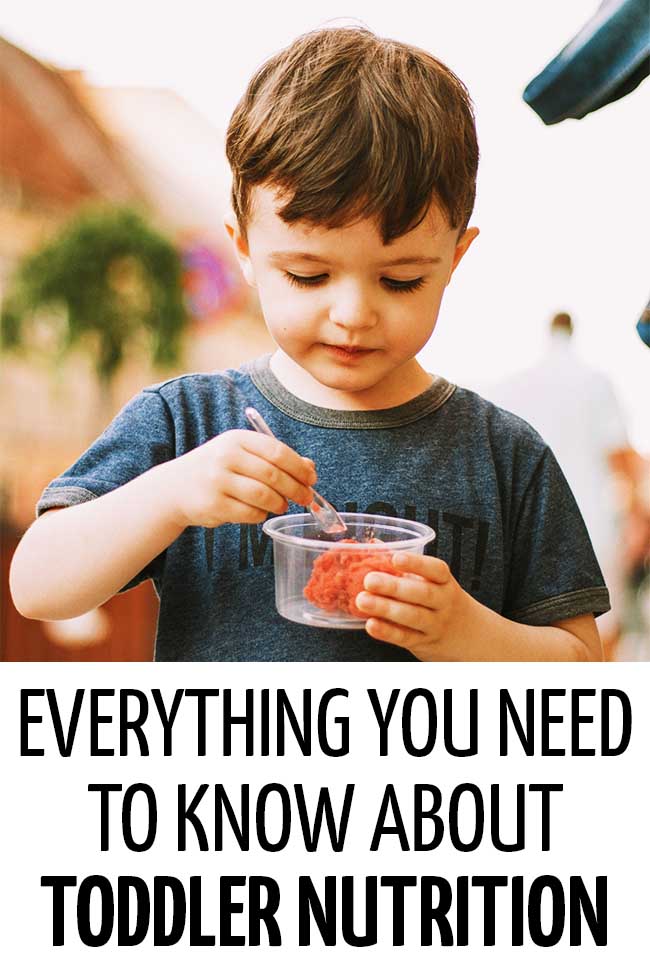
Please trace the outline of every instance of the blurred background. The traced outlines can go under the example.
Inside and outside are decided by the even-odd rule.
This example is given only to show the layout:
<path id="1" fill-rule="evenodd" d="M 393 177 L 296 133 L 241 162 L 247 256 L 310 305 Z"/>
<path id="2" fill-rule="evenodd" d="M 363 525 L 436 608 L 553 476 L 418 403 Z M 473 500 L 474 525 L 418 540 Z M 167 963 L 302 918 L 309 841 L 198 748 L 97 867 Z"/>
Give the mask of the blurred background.
<path id="1" fill-rule="evenodd" d="M 7 587 L 8 563 L 43 488 L 88 446 L 123 403 L 147 383 L 183 372 L 228 368 L 272 349 L 255 300 L 235 266 L 222 225 L 230 189 L 223 140 L 230 114 L 256 66 L 303 31 L 334 23 L 362 22 L 377 33 L 424 47 L 447 63 L 466 83 L 474 100 L 482 156 L 474 220 L 482 233 L 449 287 L 435 335 L 420 357 L 425 368 L 486 395 L 536 424 L 560 456 L 590 435 L 604 456 L 576 474 L 608 500 L 605 514 L 590 515 L 590 531 L 607 519 L 615 533 L 610 554 L 615 612 L 605 635 L 609 659 L 650 659 L 650 352 L 634 329 L 647 299 L 647 132 L 642 120 L 650 115 L 650 82 L 584 118 L 546 127 L 521 97 L 524 88 L 595 13 L 595 0 L 567 3 L 466 0 L 324 2 L 224 5 L 196 0 L 173 3 L 5 0 L 0 17 L 0 288 L 4 337 L 0 382 L 0 658 L 36 660 L 151 660 L 158 602 L 149 583 L 76 620 L 48 624 L 21 619 L 12 606 Z M 555 392 L 548 371 L 549 356 L 565 355 L 548 325 L 559 310 L 572 317 L 568 393 Z M 538 386 L 537 403 L 555 403 L 565 443 L 554 445 L 551 424 L 520 395 L 546 368 L 546 385 Z M 566 471 L 579 500 L 588 493 Z"/>

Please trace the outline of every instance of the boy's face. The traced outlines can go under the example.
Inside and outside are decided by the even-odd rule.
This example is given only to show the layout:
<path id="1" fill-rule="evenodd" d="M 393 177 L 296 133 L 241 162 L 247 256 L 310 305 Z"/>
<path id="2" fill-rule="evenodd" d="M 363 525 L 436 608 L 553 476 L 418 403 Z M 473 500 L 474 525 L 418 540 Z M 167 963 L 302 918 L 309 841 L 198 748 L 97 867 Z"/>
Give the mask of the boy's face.
<path id="1" fill-rule="evenodd" d="M 418 227 L 385 246 L 374 220 L 364 220 L 343 228 L 329 229 L 304 223 L 287 224 L 277 214 L 282 200 L 271 187 L 254 187 L 246 239 L 239 232 L 233 219 L 225 221 L 247 281 L 257 288 L 266 324 L 279 348 L 272 361 L 273 370 L 294 394 L 318 405 L 344 409 L 378 409 L 398 405 L 423 391 L 431 380 L 414 359 L 433 333 L 444 291 L 457 264 L 479 231 L 471 227 L 459 238 L 434 205 Z"/>

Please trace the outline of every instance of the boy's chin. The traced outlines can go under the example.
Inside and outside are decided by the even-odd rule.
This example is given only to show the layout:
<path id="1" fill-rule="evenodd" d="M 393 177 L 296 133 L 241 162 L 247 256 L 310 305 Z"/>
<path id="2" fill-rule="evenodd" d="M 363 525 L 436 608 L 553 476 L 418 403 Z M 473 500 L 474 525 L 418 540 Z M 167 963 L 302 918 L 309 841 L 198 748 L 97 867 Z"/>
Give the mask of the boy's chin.
<path id="1" fill-rule="evenodd" d="M 306 370 L 314 381 L 329 389 L 349 392 L 362 391 L 372 388 L 384 378 L 382 373 L 378 374 L 377 369 L 371 369 L 365 364 L 365 368 L 355 364 L 351 367 L 344 363 L 333 362 L 326 365 L 309 366 Z"/>
<path id="2" fill-rule="evenodd" d="M 356 408 L 354 404 L 358 400 L 357 408 L 363 408 L 367 401 L 369 408 L 378 408 L 383 405 L 382 393 L 391 373 L 391 368 L 383 367 L 378 353 L 367 356 L 363 361 L 350 364 L 324 352 L 322 348 L 293 358 L 283 351 L 272 363 L 274 372 L 290 391 L 302 398 L 317 405 L 328 407 Z"/>

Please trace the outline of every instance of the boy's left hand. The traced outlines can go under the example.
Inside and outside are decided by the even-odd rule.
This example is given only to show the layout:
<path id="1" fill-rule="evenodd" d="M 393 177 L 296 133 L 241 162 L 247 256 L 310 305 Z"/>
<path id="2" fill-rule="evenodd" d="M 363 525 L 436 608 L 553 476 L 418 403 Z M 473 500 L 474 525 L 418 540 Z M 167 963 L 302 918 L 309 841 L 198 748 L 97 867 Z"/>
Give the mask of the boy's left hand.
<path id="1" fill-rule="evenodd" d="M 403 647 L 422 660 L 450 661 L 463 659 L 467 653 L 468 647 L 480 631 L 481 605 L 462 589 L 443 560 L 425 555 L 398 553 L 393 558 L 394 567 L 406 575 L 396 576 L 380 572 L 369 572 L 364 579 L 365 588 L 357 597 L 356 606 L 370 617 L 366 624 L 366 632 L 375 639 Z"/>

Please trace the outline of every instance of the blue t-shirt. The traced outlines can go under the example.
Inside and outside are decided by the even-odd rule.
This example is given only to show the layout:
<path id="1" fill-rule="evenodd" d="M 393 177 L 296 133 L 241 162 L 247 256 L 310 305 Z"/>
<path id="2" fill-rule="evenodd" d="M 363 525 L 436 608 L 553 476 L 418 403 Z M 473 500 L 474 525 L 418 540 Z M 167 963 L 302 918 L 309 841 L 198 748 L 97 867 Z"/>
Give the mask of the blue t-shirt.
<path id="1" fill-rule="evenodd" d="M 551 450 L 527 423 L 472 393 L 436 376 L 427 391 L 395 408 L 371 411 L 338 411 L 314 406 L 290 394 L 274 376 L 266 356 L 232 371 L 182 376 L 148 387 L 131 400 L 93 445 L 42 493 L 36 512 L 88 501 L 123 485 L 152 466 L 175 458 L 229 429 L 247 427 L 244 409 L 251 404 L 263 415 L 278 438 L 317 463 L 319 491 L 340 510 L 381 513 L 428 523 L 437 533 L 426 553 L 445 559 L 460 584 L 479 601 L 509 619 L 528 624 L 542 625 L 587 613 L 601 614 L 609 609 L 608 594 L 577 505 Z M 374 640 L 362 630 L 351 631 L 313 628 L 286 620 L 275 610 L 272 544 L 260 525 L 226 524 L 214 529 L 189 527 L 128 585 L 152 579 L 160 599 L 156 659 L 168 661 L 354 661 L 415 660 L 408 650 Z"/>

